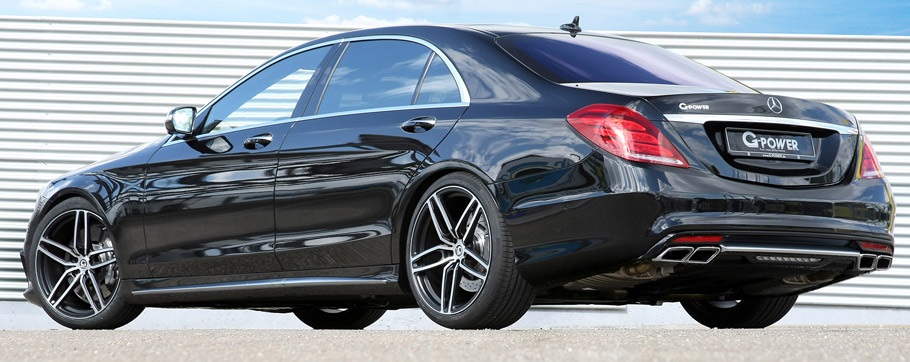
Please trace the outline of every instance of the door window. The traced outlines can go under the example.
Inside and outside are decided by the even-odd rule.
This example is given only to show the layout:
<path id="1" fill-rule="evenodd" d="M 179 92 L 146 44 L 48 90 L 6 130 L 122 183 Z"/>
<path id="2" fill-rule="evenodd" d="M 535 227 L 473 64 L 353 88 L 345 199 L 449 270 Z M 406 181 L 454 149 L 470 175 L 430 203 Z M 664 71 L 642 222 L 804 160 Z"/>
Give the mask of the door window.
<path id="1" fill-rule="evenodd" d="M 339 62 L 330 79 L 317 112 L 323 114 L 377 108 L 411 105 L 419 82 L 425 71 L 432 51 L 424 46 L 413 42 L 396 40 L 356 41 L 350 44 Z"/>
<path id="2" fill-rule="evenodd" d="M 416 104 L 429 104 L 456 103 L 461 101 L 459 89 L 454 77 L 446 65 L 439 56 L 434 56 L 430 64 L 419 90 Z"/>
<path id="3" fill-rule="evenodd" d="M 274 64 L 254 75 L 232 90 L 213 105 L 201 133 L 222 132 L 237 128 L 290 118 L 304 90 L 332 46 L 325 46 L 289 57 Z"/>

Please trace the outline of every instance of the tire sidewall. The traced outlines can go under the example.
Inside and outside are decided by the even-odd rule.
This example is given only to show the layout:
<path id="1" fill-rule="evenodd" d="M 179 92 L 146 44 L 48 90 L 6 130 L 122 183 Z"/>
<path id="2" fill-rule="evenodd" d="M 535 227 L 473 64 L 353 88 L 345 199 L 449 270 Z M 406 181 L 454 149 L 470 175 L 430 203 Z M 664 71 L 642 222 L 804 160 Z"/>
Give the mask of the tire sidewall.
<path id="1" fill-rule="evenodd" d="M 713 328 L 764 328 L 780 320 L 789 312 L 798 296 L 769 296 L 741 300 L 737 305 L 729 308 L 723 308 L 712 305 L 706 301 L 683 302 L 683 307 L 690 316 L 703 325 Z"/>
<path id="2" fill-rule="evenodd" d="M 410 287 L 418 304 L 428 317 L 436 323 L 451 328 L 468 328 L 476 322 L 486 317 L 486 312 L 496 300 L 496 290 L 505 287 L 501 281 L 504 267 L 515 267 L 502 265 L 503 253 L 513 254 L 512 248 L 504 242 L 503 218 L 489 190 L 477 177 L 463 173 L 453 173 L 438 180 L 431 185 L 418 202 L 410 221 L 404 259 L 405 268 Z M 464 310 L 458 313 L 449 315 L 439 313 L 431 306 L 426 303 L 422 294 L 422 288 L 412 276 L 410 257 L 421 209 L 430 196 L 440 189 L 449 186 L 457 186 L 465 189 L 472 193 L 479 200 L 487 218 L 490 235 L 491 258 L 487 277 L 477 298 Z"/>
<path id="3" fill-rule="evenodd" d="M 121 278 L 118 282 L 117 289 L 107 306 L 99 313 L 93 316 L 85 318 L 74 318 L 61 313 L 49 303 L 40 284 L 38 273 L 37 256 L 37 248 L 39 239 L 43 236 L 45 230 L 52 221 L 62 214 L 72 210 L 79 209 L 90 211 L 100 216 L 106 229 L 110 231 L 110 226 L 96 207 L 86 200 L 79 198 L 70 198 L 55 206 L 47 213 L 41 219 L 32 235 L 26 254 L 27 258 L 26 262 L 28 278 L 31 282 L 43 309 L 53 320 L 62 325 L 74 329 L 103 329 L 120 327 L 109 325 L 123 310 L 125 306 L 125 287 Z M 120 260 L 118 255 L 117 265 L 120 269 Z M 112 243 L 116 244 L 112 237 Z"/>

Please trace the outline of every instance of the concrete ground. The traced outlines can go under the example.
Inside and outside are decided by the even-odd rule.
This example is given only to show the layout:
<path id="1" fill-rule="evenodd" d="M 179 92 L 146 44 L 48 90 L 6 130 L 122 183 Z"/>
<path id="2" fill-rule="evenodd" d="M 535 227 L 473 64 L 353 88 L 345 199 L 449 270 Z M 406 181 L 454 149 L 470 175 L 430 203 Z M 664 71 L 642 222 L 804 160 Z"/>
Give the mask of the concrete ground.
<path id="1" fill-rule="evenodd" d="M 716 330 L 686 326 L 589 329 L 539 329 L 492 331 L 405 331 L 383 330 L 349 331 L 208 329 L 204 330 L 32 331 L 0 331 L 0 361 L 56 361 L 71 360 L 114 361 L 192 361 L 301 360 L 334 361 L 585 361 L 604 360 L 641 361 L 905 361 L 910 355 L 910 326 L 796 326 L 774 327 L 763 330 Z"/>
<path id="2" fill-rule="evenodd" d="M 632 305 L 621 307 L 589 306 L 573 306 L 557 308 L 534 307 L 510 329 L 520 329 L 608 328 L 653 326 L 674 327 L 685 326 L 698 327 L 697 323 L 690 318 L 678 303 L 668 303 L 662 306 L 650 306 Z M 129 330 L 168 329 L 307 329 L 304 325 L 292 315 L 239 310 L 173 309 L 147 308 L 137 319 L 121 329 Z M 898 309 L 814 306 L 798 304 L 791 312 L 775 325 L 910 325 L 910 309 Z M 0 302 L 0 330 L 39 330 L 64 329 L 46 315 L 41 308 L 26 302 Z M 389 312 L 368 329 L 375 330 L 444 330 L 425 317 L 420 309 L 404 309 Z"/>

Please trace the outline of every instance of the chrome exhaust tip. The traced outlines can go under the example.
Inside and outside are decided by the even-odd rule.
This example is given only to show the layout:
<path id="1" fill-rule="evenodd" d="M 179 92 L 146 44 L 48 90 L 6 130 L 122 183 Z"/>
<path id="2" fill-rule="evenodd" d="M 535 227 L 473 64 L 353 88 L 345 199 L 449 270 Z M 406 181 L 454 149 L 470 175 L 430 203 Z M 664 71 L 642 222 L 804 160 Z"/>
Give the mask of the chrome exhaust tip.
<path id="1" fill-rule="evenodd" d="M 877 262 L 878 256 L 870 254 L 861 254 L 857 260 L 857 270 L 862 271 L 871 271 L 876 269 Z"/>
<path id="2" fill-rule="evenodd" d="M 875 269 L 878 270 L 882 271 L 889 270 L 892 264 L 893 258 L 890 256 L 881 255 L 883 256 L 878 256 L 876 262 Z"/>
<path id="3" fill-rule="evenodd" d="M 689 257 L 685 262 L 696 264 L 707 264 L 711 262 L 721 251 L 721 247 L 698 247 Z"/>
<path id="4" fill-rule="evenodd" d="M 654 261 L 661 262 L 668 262 L 683 263 L 687 261 L 695 251 L 695 248 L 686 246 L 679 246 L 675 247 L 670 247 L 665 250 L 654 259 Z"/>

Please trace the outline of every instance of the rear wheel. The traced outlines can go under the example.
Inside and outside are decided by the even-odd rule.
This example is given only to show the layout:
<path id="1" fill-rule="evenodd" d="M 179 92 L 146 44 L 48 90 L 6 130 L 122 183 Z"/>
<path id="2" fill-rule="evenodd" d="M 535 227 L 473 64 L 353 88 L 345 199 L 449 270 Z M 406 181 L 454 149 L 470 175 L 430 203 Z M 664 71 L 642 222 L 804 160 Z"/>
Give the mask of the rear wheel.
<path id="1" fill-rule="evenodd" d="M 506 225 L 484 183 L 477 177 L 463 173 L 453 173 L 432 184 L 420 201 L 410 224 L 405 262 L 411 288 L 420 307 L 431 320 L 444 327 L 458 329 L 498 329 L 511 325 L 526 313 L 534 297 L 532 288 L 519 274 L 515 265 L 515 255 Z"/>
<path id="2" fill-rule="evenodd" d="M 347 309 L 313 309 L 299 310 L 294 312 L 298 319 L 309 326 L 314 329 L 341 329 L 350 330 L 363 329 L 374 323 L 384 315 L 385 309 L 351 308 Z"/>
<path id="3" fill-rule="evenodd" d="M 143 308 L 125 303 L 125 289 L 121 285 L 118 261 L 108 229 L 100 216 L 95 212 L 92 204 L 83 199 L 75 198 L 63 201 L 48 212 L 37 227 L 28 249 L 27 272 L 43 308 L 50 317 L 62 325 L 75 329 L 113 329 L 129 323 L 140 314 Z"/>
<path id="4" fill-rule="evenodd" d="M 798 296 L 778 296 L 747 299 L 736 301 L 684 301 L 680 303 L 690 316 L 703 325 L 712 328 L 765 328 L 777 322 L 789 312 L 795 303 Z"/>

